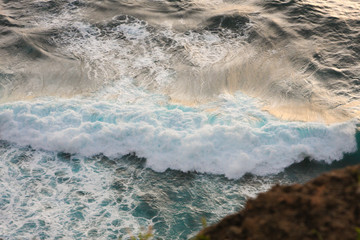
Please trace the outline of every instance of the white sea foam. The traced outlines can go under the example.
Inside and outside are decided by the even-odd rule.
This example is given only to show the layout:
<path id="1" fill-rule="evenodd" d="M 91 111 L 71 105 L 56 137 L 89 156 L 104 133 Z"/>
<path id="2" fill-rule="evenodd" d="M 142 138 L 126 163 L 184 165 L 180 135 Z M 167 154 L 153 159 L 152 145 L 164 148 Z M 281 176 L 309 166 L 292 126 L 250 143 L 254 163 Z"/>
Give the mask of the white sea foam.
<path id="1" fill-rule="evenodd" d="M 127 229 L 136 234 L 140 226 L 153 225 L 157 236 L 169 239 L 183 239 L 200 229 L 199 219 L 202 214 L 208 215 L 211 223 L 243 206 L 246 197 L 251 197 L 284 179 L 272 175 L 245 177 L 239 180 L 230 180 L 218 175 L 183 173 L 166 169 L 222 174 L 229 178 L 239 178 L 247 172 L 264 175 L 280 172 L 286 167 L 307 157 L 329 163 L 356 149 L 355 129 L 356 122 L 352 121 L 329 125 L 310 122 L 289 122 L 280 120 L 261 110 L 263 105 L 249 95 L 270 102 L 297 100 L 291 107 L 304 102 L 311 104 L 311 97 L 324 93 L 313 78 L 303 78 L 302 70 L 297 71 L 289 59 L 298 54 L 294 49 L 299 48 L 290 43 L 284 48 L 266 50 L 248 40 L 245 34 L 256 22 L 251 21 L 259 15 L 262 23 L 263 14 L 252 14 L 256 8 L 219 1 L 191 1 L 202 10 L 181 20 L 154 11 L 159 18 L 154 21 L 149 14 L 139 18 L 110 11 L 110 2 L 103 2 L 106 12 L 91 5 L 77 7 L 69 0 L 57 11 L 35 12 L 26 20 L 36 31 L 55 34 L 46 35 L 52 49 L 45 59 L 28 60 L 18 55 L 18 61 L 8 61 L 4 71 L 10 73 L 2 82 L 4 89 L 0 98 L 0 139 L 16 144 L 0 143 L 0 238 L 43 238 L 106 239 L 130 236 Z M 240 32 L 223 29 L 219 33 L 202 29 L 207 18 L 236 13 L 249 17 L 250 21 Z M 113 158 L 132 153 L 145 158 L 145 166 L 157 172 L 143 168 L 136 158 L 123 159 Z M 133 9 L 146 3 L 141 0 Z M 324 101 L 330 101 L 332 97 L 324 97 Z"/>
<path id="2" fill-rule="evenodd" d="M 116 239 L 120 236 L 126 239 L 132 234 L 136 234 L 142 226 L 154 225 L 156 236 L 161 236 L 167 239 L 186 239 L 188 234 L 192 234 L 200 229 L 199 217 L 206 212 L 207 220 L 211 223 L 226 215 L 239 209 L 245 202 L 245 196 L 253 196 L 260 191 L 265 191 L 273 184 L 280 181 L 275 179 L 255 177 L 241 181 L 230 181 L 218 176 L 212 176 L 196 174 L 184 174 L 177 172 L 158 173 L 140 168 L 138 164 L 125 160 L 117 159 L 113 161 L 100 156 L 88 159 L 77 155 L 63 157 L 52 152 L 36 151 L 30 148 L 21 148 L 11 145 L 5 146 L 1 144 L 0 151 L 0 190 L 0 237 L 6 239 L 55 238 L 78 239 Z M 195 220 L 198 226 L 186 227 L 185 224 Z M 175 229 L 187 228 L 180 232 Z"/>
<path id="3" fill-rule="evenodd" d="M 33 148 L 59 152 L 76 153 L 86 156 L 102 153 L 108 156 L 119 156 L 134 152 L 139 156 L 147 159 L 146 165 L 157 171 L 164 171 L 169 168 L 184 171 L 194 171 L 218 174 L 224 174 L 230 178 L 237 178 L 248 172 L 262 175 L 279 172 L 286 167 L 307 157 L 328 162 L 341 159 L 344 153 L 356 151 L 355 122 L 350 122 L 328 126 L 324 124 L 316 123 L 287 122 L 279 120 L 258 109 L 256 101 L 239 93 L 235 97 L 223 95 L 216 104 L 193 107 L 188 107 L 166 103 L 166 96 L 142 93 L 146 96 L 134 98 L 129 104 L 131 97 L 121 100 L 105 101 L 88 98 L 68 99 L 45 99 L 29 102 L 15 102 L 0 105 L 0 138 L 21 145 L 31 145 Z"/>
<path id="4" fill-rule="evenodd" d="M 185 171 L 195 171 L 219 174 L 224 174 L 230 178 L 237 178 L 248 172 L 259 174 L 275 173 L 296 162 L 308 157 L 329 162 L 342 158 L 343 153 L 356 151 L 355 122 L 347 122 L 328 126 L 320 123 L 287 122 L 279 120 L 260 110 L 262 106 L 255 100 L 238 92 L 238 88 L 250 93 L 259 91 L 267 94 L 251 94 L 269 102 L 276 98 L 284 98 L 281 93 L 295 97 L 299 102 L 310 101 L 307 96 L 314 96 L 306 90 L 310 85 L 298 78 L 294 87 L 291 75 L 298 75 L 289 67 L 282 71 L 280 62 L 274 65 L 271 57 L 257 65 L 252 62 L 233 66 L 231 59 L 235 55 L 246 61 L 257 56 L 257 51 L 244 41 L 244 36 L 240 35 L 227 39 L 209 31 L 197 31 L 178 32 L 165 27 L 156 28 L 141 20 L 123 15 L 113 17 L 111 23 L 99 23 L 100 27 L 89 22 L 83 13 L 65 11 L 56 18 L 45 17 L 36 21 L 38 27 L 68 29 L 52 40 L 58 47 L 57 51 L 73 60 L 60 61 L 56 74 L 45 74 L 48 64 L 39 63 L 40 74 L 26 79 L 27 83 L 12 88 L 11 97 L 18 94 L 23 97 L 31 91 L 35 96 L 70 95 L 69 99 L 39 97 L 37 100 L 12 102 L 0 105 L 0 138 L 21 145 L 30 145 L 37 149 L 75 153 L 87 156 L 103 153 L 108 156 L 117 156 L 135 152 L 138 156 L 147 158 L 147 166 L 157 171 L 163 171 L 169 168 Z M 207 103 L 193 107 L 173 103 L 170 99 L 190 101 L 202 96 L 209 97 Z M 73 63 L 80 65 L 73 70 L 67 68 Z M 227 80 L 229 74 L 235 81 Z M 236 95 L 225 95 L 227 91 Z M 188 98 L 187 93 L 195 98 Z M 27 76 L 26 71 L 21 76 Z"/>
<path id="5" fill-rule="evenodd" d="M 9 239 L 29 239 L 34 237 L 56 239 L 56 238 L 79 239 L 98 236 L 98 239 L 116 239 L 122 229 L 122 237 L 127 235 L 126 228 L 132 231 L 137 231 L 139 225 L 147 225 L 152 221 L 137 219 L 131 214 L 138 203 L 134 204 L 133 194 L 141 194 L 141 189 L 129 179 L 122 179 L 123 175 L 115 175 L 115 169 L 97 166 L 98 159 L 87 161 L 82 158 L 74 158 L 68 162 L 63 162 L 51 153 L 29 151 L 22 149 L 13 148 L 0 151 L 0 158 L 5 157 L 0 164 L 0 169 L 4 170 L 1 179 L 0 212 L 3 216 L 0 221 L 0 236 Z M 115 181 L 121 181 L 126 189 L 124 193 L 109 190 Z M 121 201 L 116 199 L 121 197 Z"/>

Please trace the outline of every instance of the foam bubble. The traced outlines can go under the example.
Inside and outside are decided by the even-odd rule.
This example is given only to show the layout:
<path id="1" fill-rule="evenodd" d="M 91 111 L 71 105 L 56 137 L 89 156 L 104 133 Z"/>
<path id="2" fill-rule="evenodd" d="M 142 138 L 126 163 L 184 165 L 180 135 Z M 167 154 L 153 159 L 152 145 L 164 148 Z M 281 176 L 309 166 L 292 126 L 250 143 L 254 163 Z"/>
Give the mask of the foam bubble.
<path id="1" fill-rule="evenodd" d="M 86 239 L 90 238 L 107 239 L 129 238 L 148 225 L 153 226 L 156 236 L 168 239 L 188 239 L 190 234 L 194 234 L 201 229 L 200 218 L 205 216 L 210 223 L 218 221 L 221 217 L 242 207 L 245 202 L 246 196 L 252 197 L 260 191 L 266 191 L 272 184 L 280 182 L 275 178 L 268 178 L 252 177 L 236 181 L 228 180 L 223 177 L 170 171 L 159 173 L 143 168 L 141 160 L 130 156 L 119 159 L 110 159 L 101 155 L 91 158 L 61 153 L 57 154 L 52 152 L 38 151 L 28 147 L 19 147 L 0 141 L 0 190 L 0 214 L 4 217 L 0 218 L 0 238 L 67 238 Z"/>
<path id="2" fill-rule="evenodd" d="M 109 101 L 97 100 L 89 98 L 65 99 L 44 99 L 31 102 L 14 102 L 0 105 L 0 135 L 1 139 L 24 145 L 30 145 L 34 148 L 58 152 L 76 153 L 86 156 L 102 153 L 108 156 L 119 156 L 134 152 L 139 156 L 147 159 L 147 166 L 157 171 L 164 171 L 169 168 L 184 171 L 194 171 L 218 174 L 224 174 L 230 178 L 237 178 L 248 172 L 262 175 L 279 172 L 291 164 L 302 160 L 307 157 L 328 162 L 341 159 L 344 153 L 356 151 L 355 122 L 328 125 L 317 123 L 287 122 L 279 120 L 260 110 L 255 100 L 239 93 L 235 97 L 224 95 L 218 99 L 218 102 L 197 107 L 186 107 L 166 102 L 166 96 L 142 93 L 147 97 L 140 98 L 130 94 L 124 99 Z M 130 101 L 134 97 L 136 102 Z"/>

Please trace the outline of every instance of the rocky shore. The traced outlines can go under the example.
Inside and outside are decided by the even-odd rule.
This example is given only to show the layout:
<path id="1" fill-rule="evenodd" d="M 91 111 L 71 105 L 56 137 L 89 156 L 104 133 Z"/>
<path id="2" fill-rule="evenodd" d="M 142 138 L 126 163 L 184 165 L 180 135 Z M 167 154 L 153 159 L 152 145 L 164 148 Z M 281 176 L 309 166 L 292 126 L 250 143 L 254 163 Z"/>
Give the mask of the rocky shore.
<path id="1" fill-rule="evenodd" d="M 302 185 L 298 184 L 287 186 L 275 186 L 266 193 L 259 194 L 257 198 L 248 200 L 246 208 L 235 214 L 226 217 L 216 224 L 202 230 L 198 235 L 198 239 L 221 240 L 254 239 L 297 239 L 301 240 L 312 239 L 320 240 L 345 239 L 360 239 L 360 165 L 356 165 L 333 171 L 324 174 Z"/>

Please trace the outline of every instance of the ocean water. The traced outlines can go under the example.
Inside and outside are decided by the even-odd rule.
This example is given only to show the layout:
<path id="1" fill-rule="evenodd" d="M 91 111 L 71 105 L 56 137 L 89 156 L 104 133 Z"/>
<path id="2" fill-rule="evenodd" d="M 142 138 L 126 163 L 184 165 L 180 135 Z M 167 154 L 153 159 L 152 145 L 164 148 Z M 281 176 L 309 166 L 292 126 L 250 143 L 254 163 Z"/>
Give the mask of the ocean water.
<path id="1" fill-rule="evenodd" d="M 0 0 L 0 239 L 127 239 L 151 226 L 158 239 L 188 239 L 202 228 L 201 219 L 205 218 L 209 224 L 243 208 L 247 199 L 267 190 L 273 185 L 304 182 L 325 171 L 359 163 L 360 69 L 360 3 L 356 0 L 331 1 L 319 0 L 190 0 L 116 0 L 112 1 L 82 0 Z"/>

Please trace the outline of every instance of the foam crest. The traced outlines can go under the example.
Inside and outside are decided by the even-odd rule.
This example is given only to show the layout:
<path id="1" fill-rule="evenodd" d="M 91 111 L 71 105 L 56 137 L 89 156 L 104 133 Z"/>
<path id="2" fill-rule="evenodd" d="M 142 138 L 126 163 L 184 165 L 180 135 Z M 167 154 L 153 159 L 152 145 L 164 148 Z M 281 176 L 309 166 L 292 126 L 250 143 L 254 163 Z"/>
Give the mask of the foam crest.
<path id="1" fill-rule="evenodd" d="M 279 172 L 291 164 L 302 160 L 307 157 L 328 162 L 341 159 L 344 153 L 356 151 L 355 122 L 349 122 L 328 126 L 324 124 L 316 123 L 283 122 L 259 110 L 255 100 L 240 94 L 235 97 L 224 95 L 215 103 L 198 107 L 188 107 L 166 103 L 166 96 L 153 95 L 149 94 L 146 98 L 136 99 L 136 102 L 127 103 L 131 98 L 114 101 L 104 101 L 89 99 L 73 99 L 69 100 L 53 99 L 38 100 L 33 102 L 17 102 L 0 105 L 0 138 L 22 145 L 30 145 L 34 148 L 58 152 L 76 153 L 87 156 L 103 153 L 108 156 L 119 156 L 134 152 L 137 156 L 147 158 L 146 165 L 157 171 L 164 171 L 169 168 L 184 171 L 194 171 L 218 174 L 224 174 L 230 178 L 237 178 L 248 172 L 262 175 Z"/>

